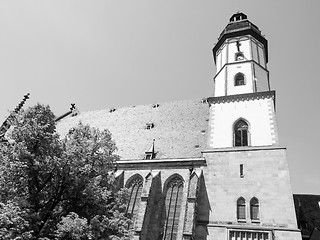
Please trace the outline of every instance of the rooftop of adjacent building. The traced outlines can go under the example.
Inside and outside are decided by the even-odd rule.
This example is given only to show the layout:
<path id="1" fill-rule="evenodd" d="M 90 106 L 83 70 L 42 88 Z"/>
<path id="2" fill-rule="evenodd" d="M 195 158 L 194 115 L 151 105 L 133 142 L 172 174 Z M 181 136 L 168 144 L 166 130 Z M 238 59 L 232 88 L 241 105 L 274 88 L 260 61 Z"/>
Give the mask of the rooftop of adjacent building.
<path id="1" fill-rule="evenodd" d="M 201 151 L 206 149 L 209 115 L 209 107 L 206 100 L 197 99 L 195 100 L 189 100 L 159 103 L 159 104 L 142 105 L 119 108 L 114 108 L 88 112 L 84 112 L 72 117 L 70 115 L 61 119 L 57 122 L 57 130 L 62 136 L 67 134 L 70 129 L 74 127 L 80 122 L 101 129 L 109 129 L 114 140 L 118 148 L 117 153 L 122 160 L 139 159 L 144 159 L 146 152 L 148 152 L 154 138 L 154 143 L 155 159 L 168 158 L 184 158 L 201 157 Z"/>
<path id="2" fill-rule="evenodd" d="M 319 232 L 320 226 L 320 195 L 297 194 L 294 194 L 293 197 L 294 197 L 294 201 L 298 226 L 301 230 L 302 235 L 303 239 L 318 239 L 320 238 L 315 238 L 316 236 L 320 237 L 320 230 Z"/>

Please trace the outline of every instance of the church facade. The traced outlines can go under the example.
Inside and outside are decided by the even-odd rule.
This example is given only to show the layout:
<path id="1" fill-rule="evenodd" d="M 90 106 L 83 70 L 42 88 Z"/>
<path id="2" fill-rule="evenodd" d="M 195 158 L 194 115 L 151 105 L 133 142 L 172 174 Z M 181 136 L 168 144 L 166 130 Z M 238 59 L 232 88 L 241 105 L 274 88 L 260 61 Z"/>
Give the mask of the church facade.
<path id="1" fill-rule="evenodd" d="M 217 70 L 214 79 L 214 96 L 201 99 L 172 102 L 80 113 L 76 116 L 59 119 L 57 129 L 62 135 L 79 122 L 103 129 L 109 129 L 117 145 L 121 159 L 118 163 L 116 175 L 119 185 L 129 188 L 131 193 L 127 211 L 134 223 L 135 239 L 166 240 L 190 239 L 203 240 L 273 240 L 302 239 L 297 225 L 285 148 L 281 147 L 279 143 L 275 113 L 275 91 L 271 91 L 267 67 L 268 57 L 268 43 L 257 26 L 250 22 L 244 13 L 236 13 L 230 19 L 213 49 L 213 55 Z"/>

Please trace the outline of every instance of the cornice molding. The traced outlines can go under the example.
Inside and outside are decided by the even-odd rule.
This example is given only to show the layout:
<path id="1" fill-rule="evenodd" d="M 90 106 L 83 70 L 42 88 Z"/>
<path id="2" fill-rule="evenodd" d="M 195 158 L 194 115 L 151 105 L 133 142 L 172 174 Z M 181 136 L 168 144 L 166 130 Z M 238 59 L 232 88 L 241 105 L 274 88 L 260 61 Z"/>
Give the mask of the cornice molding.
<path id="1" fill-rule="evenodd" d="M 253 59 L 248 59 L 250 60 L 244 60 L 232 62 L 225 63 L 215 75 L 213 79 L 215 80 L 216 78 L 225 67 L 232 65 L 238 65 L 246 63 L 253 63 L 260 67 L 269 74 L 269 70 L 268 69 L 264 67 Z"/>
<path id="2" fill-rule="evenodd" d="M 206 166 L 206 162 L 205 158 L 201 157 L 202 158 L 192 158 L 170 159 L 162 159 L 142 160 L 138 159 L 134 160 L 123 160 L 117 161 L 117 168 L 120 169 L 141 169 L 160 168 L 164 168 L 168 167 L 173 168 L 184 168 L 197 167 Z"/>
<path id="3" fill-rule="evenodd" d="M 214 97 L 209 97 L 207 100 L 210 106 L 213 104 L 225 103 L 234 102 L 247 101 L 251 100 L 264 99 L 266 98 L 275 100 L 275 91 L 267 91 L 263 92 L 249 93 L 242 94 L 230 95 L 226 96 Z"/>
<path id="4" fill-rule="evenodd" d="M 281 231 L 300 232 L 300 229 L 296 228 L 292 228 L 288 227 L 284 224 L 270 224 L 262 223 L 261 225 L 257 225 L 241 224 L 234 222 L 226 222 L 202 221 L 198 221 L 197 224 L 209 227 L 218 227 L 230 229 L 238 230 L 253 230 L 270 231 L 274 230 Z"/>
<path id="5" fill-rule="evenodd" d="M 232 152 L 250 151 L 262 151 L 269 150 L 267 151 L 274 150 L 284 150 L 285 152 L 286 148 L 285 147 L 279 146 L 269 145 L 271 146 L 257 146 L 239 147 L 233 147 L 219 148 L 207 149 L 201 152 L 203 153 L 207 153 Z"/>

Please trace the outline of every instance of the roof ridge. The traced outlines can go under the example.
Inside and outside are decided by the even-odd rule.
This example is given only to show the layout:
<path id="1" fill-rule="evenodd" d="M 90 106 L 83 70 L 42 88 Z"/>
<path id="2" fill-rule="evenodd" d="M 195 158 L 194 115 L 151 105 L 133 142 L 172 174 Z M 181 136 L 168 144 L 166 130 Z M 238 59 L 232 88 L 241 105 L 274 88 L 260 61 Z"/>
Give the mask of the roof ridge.
<path id="1" fill-rule="evenodd" d="M 203 101 L 201 100 L 206 99 L 209 97 L 204 97 L 202 98 L 190 99 L 178 100 L 159 102 L 155 102 L 147 104 L 142 104 L 127 106 L 115 107 L 117 106 L 110 106 L 109 108 L 105 108 L 93 110 L 85 111 L 81 111 L 81 114 L 85 114 L 87 113 L 89 114 L 95 112 L 113 111 L 112 112 L 119 110 L 132 108 L 139 107 L 146 107 L 148 106 L 153 107 L 153 105 L 158 104 L 160 105 L 157 107 L 161 107 L 162 104 L 168 104 L 185 102 L 198 101 Z"/>

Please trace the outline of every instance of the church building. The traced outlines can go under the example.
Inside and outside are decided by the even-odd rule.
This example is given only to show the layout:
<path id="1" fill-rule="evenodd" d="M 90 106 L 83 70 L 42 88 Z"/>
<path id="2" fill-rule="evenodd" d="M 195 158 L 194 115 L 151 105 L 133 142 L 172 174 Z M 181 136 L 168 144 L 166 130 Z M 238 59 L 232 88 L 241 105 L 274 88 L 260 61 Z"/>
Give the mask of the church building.
<path id="1" fill-rule="evenodd" d="M 135 239 L 150 240 L 294 240 L 302 239 L 297 224 L 285 147 L 280 147 L 275 112 L 275 91 L 271 90 L 268 69 L 268 42 L 257 26 L 250 22 L 244 13 L 236 13 L 231 17 L 229 22 L 220 35 L 218 41 L 213 48 L 213 57 L 216 68 L 214 79 L 214 95 L 200 99 L 160 103 L 79 113 L 62 117 L 57 122 L 57 128 L 61 136 L 65 134 L 80 121 L 93 127 L 110 130 L 118 148 L 117 154 L 122 158 L 117 164 L 116 178 L 119 184 L 130 189 L 131 194 L 127 212 L 132 219 Z"/>

